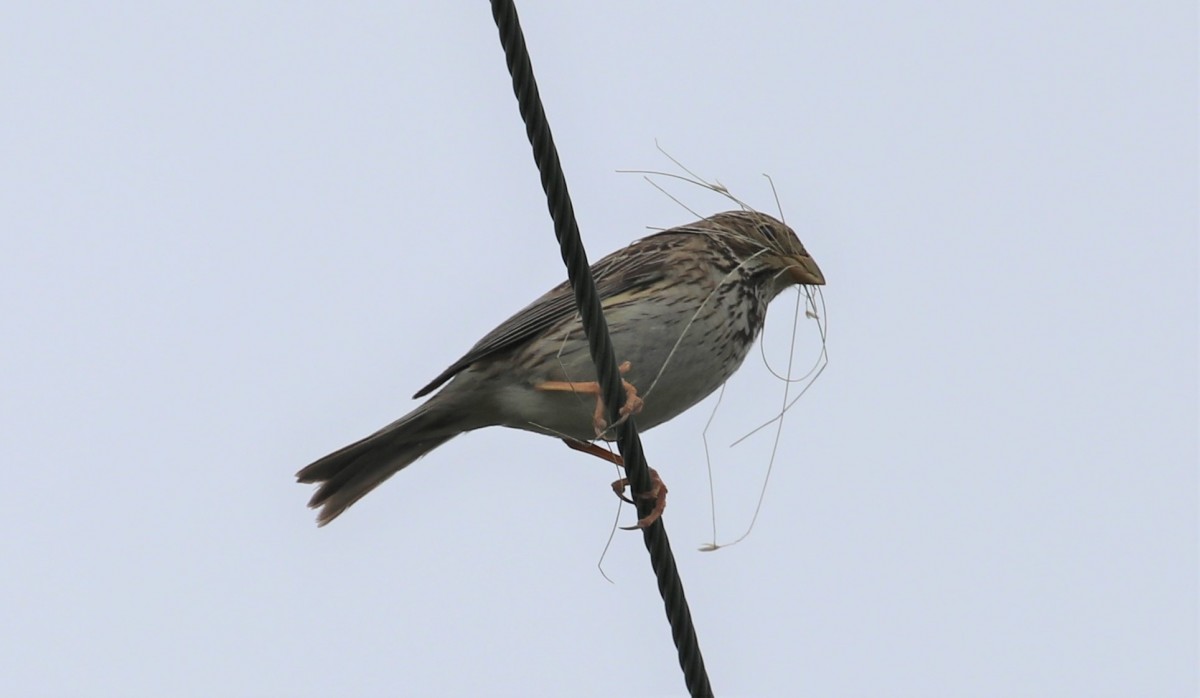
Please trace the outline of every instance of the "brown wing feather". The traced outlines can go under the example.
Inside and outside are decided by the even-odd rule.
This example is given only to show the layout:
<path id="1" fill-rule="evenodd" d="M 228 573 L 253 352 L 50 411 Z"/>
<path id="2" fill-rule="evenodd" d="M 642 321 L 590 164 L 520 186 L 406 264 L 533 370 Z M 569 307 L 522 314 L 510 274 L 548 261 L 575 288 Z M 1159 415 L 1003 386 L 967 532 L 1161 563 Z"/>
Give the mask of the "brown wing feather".
<path id="1" fill-rule="evenodd" d="M 564 281 L 491 331 L 472 347 L 466 354 L 456 361 L 412 397 L 420 398 L 435 390 L 458 373 L 476 362 L 509 350 L 530 340 L 577 313 L 574 296 L 568 282 Z M 651 261 L 655 257 L 647 254 L 648 248 L 671 247 L 672 241 L 665 238 L 673 231 L 665 231 L 635 242 L 625 249 L 612 253 L 593 265 L 591 269 L 601 300 L 616 296 L 626 291 L 652 282 L 663 273 L 662 267 Z"/>

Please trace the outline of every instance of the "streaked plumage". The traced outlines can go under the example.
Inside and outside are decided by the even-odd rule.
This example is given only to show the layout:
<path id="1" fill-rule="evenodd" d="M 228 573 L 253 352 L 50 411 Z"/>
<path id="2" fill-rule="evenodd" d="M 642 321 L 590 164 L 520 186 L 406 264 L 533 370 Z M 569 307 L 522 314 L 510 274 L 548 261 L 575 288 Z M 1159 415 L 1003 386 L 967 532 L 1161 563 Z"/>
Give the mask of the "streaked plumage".
<path id="1" fill-rule="evenodd" d="M 768 303 L 784 289 L 795 284 L 824 284 L 822 273 L 789 227 L 767 215 L 750 211 L 731 211 L 651 235 L 602 259 L 592 267 L 618 360 L 631 363 L 624 379 L 636 387 L 645 404 L 635 419 L 643 431 L 669 420 L 708 396 L 737 370 L 762 328 Z M 323 526 L 393 474 L 456 435 L 487 426 L 504 426 L 582 440 L 595 438 L 592 396 L 539 390 L 536 386 L 552 381 L 591 382 L 597 380 L 570 287 L 564 282 L 501 324 L 414 396 L 418 398 L 443 388 L 409 414 L 369 436 L 311 464 L 296 474 L 300 482 L 320 485 L 309 504 L 321 508 L 317 521 Z"/>

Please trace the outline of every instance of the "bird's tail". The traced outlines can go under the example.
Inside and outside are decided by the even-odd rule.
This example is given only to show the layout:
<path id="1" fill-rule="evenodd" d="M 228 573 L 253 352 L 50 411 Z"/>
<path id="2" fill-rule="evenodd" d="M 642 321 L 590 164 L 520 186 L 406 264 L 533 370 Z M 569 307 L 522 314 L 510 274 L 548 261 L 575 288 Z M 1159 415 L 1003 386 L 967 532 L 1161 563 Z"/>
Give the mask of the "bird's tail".
<path id="1" fill-rule="evenodd" d="M 320 485 L 308 504 L 312 508 L 320 508 L 317 519 L 319 527 L 329 523 L 357 501 L 397 472 L 463 431 L 448 412 L 427 403 L 373 434 L 328 455 L 300 470 L 296 476 L 300 483 Z"/>

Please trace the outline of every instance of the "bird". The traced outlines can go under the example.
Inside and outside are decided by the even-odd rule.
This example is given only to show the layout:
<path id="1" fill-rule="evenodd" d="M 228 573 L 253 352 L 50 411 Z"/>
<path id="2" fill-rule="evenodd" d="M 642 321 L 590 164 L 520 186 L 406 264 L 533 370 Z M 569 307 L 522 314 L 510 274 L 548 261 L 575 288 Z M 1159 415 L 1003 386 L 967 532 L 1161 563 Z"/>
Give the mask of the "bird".
<path id="1" fill-rule="evenodd" d="M 641 432 L 671 420 L 708 396 L 737 371 L 764 326 L 768 304 L 789 287 L 825 285 L 824 276 L 791 227 L 768 214 L 746 209 L 728 211 L 650 234 L 604 257 L 591 267 L 619 365 L 627 399 L 620 419 L 632 418 Z M 412 397 L 432 396 L 409 413 L 373 433 L 311 463 L 296 474 L 298 482 L 317 486 L 307 506 L 318 510 L 317 525 L 323 527 L 399 471 L 460 434 L 486 427 L 501 426 L 562 438 L 581 450 L 600 450 L 594 440 L 614 440 L 613 425 L 606 424 L 601 392 L 571 287 L 564 281 L 500 324 Z"/>

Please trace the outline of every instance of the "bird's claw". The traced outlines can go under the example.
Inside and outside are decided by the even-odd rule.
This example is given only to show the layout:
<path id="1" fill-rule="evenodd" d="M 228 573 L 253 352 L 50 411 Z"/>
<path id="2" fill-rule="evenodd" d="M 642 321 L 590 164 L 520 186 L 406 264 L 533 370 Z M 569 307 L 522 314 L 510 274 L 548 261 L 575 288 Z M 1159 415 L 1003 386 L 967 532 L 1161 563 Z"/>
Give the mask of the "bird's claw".
<path id="1" fill-rule="evenodd" d="M 660 518 L 665 509 L 668 489 L 658 473 L 655 469 L 649 468 L 651 487 L 649 491 L 640 495 L 639 499 L 652 499 L 656 502 L 653 510 L 647 516 L 640 518 L 635 526 L 621 527 L 623 530 L 635 530 L 645 528 L 651 525 Z M 564 443 L 573 449 L 590 454 L 614 464 L 620 467 L 624 467 L 624 460 L 620 454 L 613 453 L 593 443 L 584 442 L 571 439 L 563 439 Z M 636 506 L 636 501 L 625 495 L 625 490 L 630 484 L 628 478 L 622 478 L 612 482 L 612 489 L 617 496 L 624 501 Z"/>
<path id="2" fill-rule="evenodd" d="M 599 382 L 547 381 L 536 385 L 534 389 L 542 391 L 565 391 L 596 396 L 596 403 L 593 415 L 593 425 L 596 438 L 600 437 L 611 428 L 620 425 L 632 415 L 639 413 L 643 409 L 644 401 L 638 396 L 636 387 L 622 378 L 622 386 L 625 391 L 626 399 L 619 412 L 618 420 L 610 426 L 607 422 L 607 411 Z M 621 375 L 626 374 L 631 368 L 631 363 L 625 360 L 618 368 Z"/>
<path id="3" fill-rule="evenodd" d="M 626 391 L 626 399 L 619 412 L 618 420 L 610 425 L 606 421 L 606 407 L 602 398 L 598 397 L 595 411 L 593 417 L 593 424 L 596 437 L 601 437 L 605 432 L 622 424 L 631 416 L 640 412 L 644 406 L 644 402 L 637 394 L 636 388 L 631 384 L 623 381 L 623 386 Z"/>
<path id="4" fill-rule="evenodd" d="M 629 417 L 638 413 L 643 409 L 644 401 L 638 395 L 636 387 L 622 378 L 622 385 L 626 395 L 624 403 L 619 411 L 619 415 L 617 421 L 610 425 L 607 421 L 607 410 L 597 382 L 597 398 L 595 410 L 593 414 L 593 424 L 596 437 L 600 437 L 607 431 L 625 422 Z M 624 376 L 631 368 L 631 364 L 628 360 L 618 366 L 619 373 Z"/>
<path id="5" fill-rule="evenodd" d="M 668 489 L 655 469 L 650 468 L 651 486 L 650 491 L 637 495 L 640 500 L 653 500 L 655 504 L 651 512 L 637 521 L 634 526 L 621 527 L 622 530 L 635 530 L 647 528 L 660 518 L 665 509 Z M 628 478 L 621 478 L 612 483 L 613 490 L 623 501 L 636 505 L 635 501 L 624 494 L 625 489 L 630 485 Z"/>

